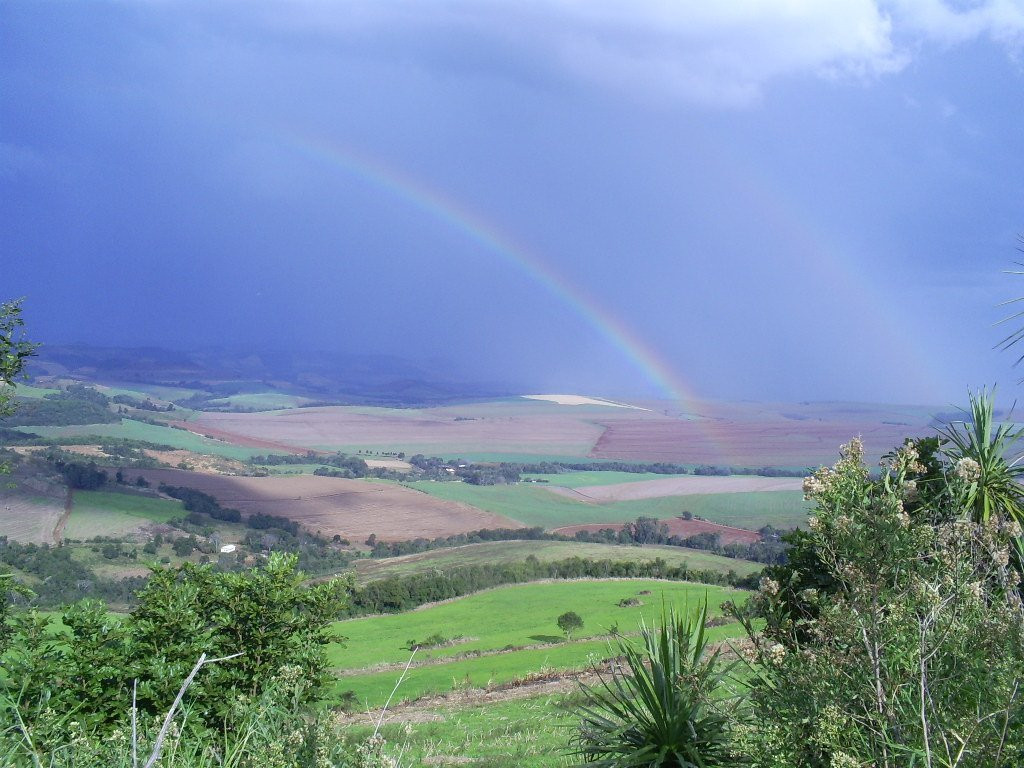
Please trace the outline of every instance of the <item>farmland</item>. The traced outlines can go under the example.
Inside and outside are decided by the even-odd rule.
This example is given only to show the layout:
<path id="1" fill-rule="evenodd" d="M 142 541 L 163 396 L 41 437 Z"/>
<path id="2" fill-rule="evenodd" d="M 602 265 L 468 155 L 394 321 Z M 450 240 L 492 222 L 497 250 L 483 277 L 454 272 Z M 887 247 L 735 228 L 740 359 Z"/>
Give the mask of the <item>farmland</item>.
<path id="1" fill-rule="evenodd" d="M 45 437 L 91 436 L 140 440 L 158 444 L 167 445 L 200 454 L 211 454 L 244 461 L 254 455 L 266 452 L 265 448 L 255 448 L 207 438 L 182 429 L 177 429 L 125 418 L 119 423 L 66 426 L 60 427 L 34 426 L 21 428 L 21 431 L 30 432 Z"/>
<path id="2" fill-rule="evenodd" d="M 801 478 L 775 478 L 751 476 L 685 476 L 681 476 L 585 486 L 577 485 L 570 489 L 560 488 L 554 484 L 548 486 L 552 491 L 591 502 L 601 503 L 681 496 L 739 493 L 759 493 L 781 491 L 800 491 L 802 482 Z"/>
<path id="3" fill-rule="evenodd" d="M 504 541 L 479 543 L 384 559 L 362 559 L 355 562 L 355 569 L 360 581 L 387 577 L 431 572 L 464 565 L 512 563 L 521 561 L 531 555 L 544 562 L 576 557 L 603 560 L 643 562 L 661 558 L 672 566 L 687 564 L 691 568 L 725 571 L 733 570 L 742 576 L 761 570 L 762 565 L 747 561 L 713 555 L 702 551 L 670 546 L 628 546 L 575 542 L 547 541 Z"/>
<path id="4" fill-rule="evenodd" d="M 460 634 L 462 639 L 444 647 L 418 651 L 415 665 L 397 695 L 401 701 L 452 690 L 453 682 L 466 687 L 481 688 L 514 680 L 545 669 L 584 669 L 593 656 L 604 656 L 609 628 L 617 625 L 622 632 L 633 632 L 643 616 L 649 621 L 659 615 L 663 604 L 694 607 L 706 597 L 715 614 L 724 600 L 741 598 L 744 593 L 736 590 L 689 583 L 626 579 L 536 583 L 498 588 L 403 614 L 362 618 L 337 623 L 336 630 L 347 638 L 345 646 L 330 646 L 330 662 L 341 675 L 337 690 L 352 690 L 363 707 L 381 706 L 409 655 L 408 642 L 439 634 L 450 639 Z M 565 643 L 554 621 L 564 611 L 576 611 L 583 618 L 584 627 L 572 643 Z M 738 627 L 727 625 L 715 631 L 720 637 L 735 632 Z M 637 600 L 640 604 L 619 606 L 625 600 Z"/>
<path id="5" fill-rule="evenodd" d="M 136 473 L 153 483 L 192 487 L 216 497 L 224 506 L 238 509 L 245 514 L 257 513 L 286 516 L 310 530 L 361 542 L 372 533 L 383 539 L 402 540 L 419 536 L 430 538 L 484 528 L 514 527 L 513 521 L 467 505 L 438 499 L 395 484 L 313 476 L 234 477 L 185 472 L 181 470 L 141 470 Z"/>
<path id="6" fill-rule="evenodd" d="M 713 464 L 754 467 L 769 465 L 799 469 L 833 462 L 838 446 L 856 435 L 863 435 L 870 457 L 876 457 L 897 445 L 909 434 L 929 432 L 931 416 L 927 408 L 846 404 L 732 404 L 712 402 L 693 403 L 694 412 L 666 411 L 657 403 L 638 403 L 644 410 L 595 405 L 562 405 L 543 401 L 511 398 L 490 402 L 408 409 L 343 406 L 287 409 L 257 413 L 197 413 L 189 428 L 210 431 L 228 440 L 261 439 L 295 447 L 352 451 L 363 449 L 389 450 L 478 459 L 565 457 L 671 462 L 690 465 Z"/>
<path id="7" fill-rule="evenodd" d="M 74 494 L 73 507 L 63 534 L 67 538 L 85 539 L 97 536 L 118 537 L 138 537 L 149 523 L 162 523 L 172 518 L 184 516 L 184 509 L 179 501 L 120 493 L 99 491 L 79 491 Z"/>
<path id="8" fill-rule="evenodd" d="M 502 486 L 474 486 L 461 483 L 421 482 L 406 484 L 437 497 L 467 504 L 531 525 L 553 528 L 576 524 L 607 523 L 622 523 L 643 516 L 665 519 L 675 518 L 685 511 L 711 520 L 754 530 L 766 525 L 785 527 L 800 525 L 806 518 L 807 506 L 799 491 L 772 491 L 741 493 L 721 493 L 658 497 L 600 504 L 555 493 L 547 487 L 526 484 Z"/>

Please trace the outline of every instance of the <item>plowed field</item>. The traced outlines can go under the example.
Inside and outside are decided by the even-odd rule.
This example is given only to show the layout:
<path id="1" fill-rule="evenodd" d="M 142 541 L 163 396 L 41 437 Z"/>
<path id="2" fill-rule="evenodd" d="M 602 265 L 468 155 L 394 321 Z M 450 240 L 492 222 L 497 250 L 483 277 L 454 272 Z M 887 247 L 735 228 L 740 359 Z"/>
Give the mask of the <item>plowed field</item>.
<path id="1" fill-rule="evenodd" d="M 560 487 L 553 485 L 545 486 L 549 491 L 582 501 L 599 503 L 687 495 L 779 491 L 792 491 L 801 490 L 802 478 L 777 478 L 754 476 L 674 476 L 668 478 L 571 488 Z"/>
<path id="2" fill-rule="evenodd" d="M 557 406 L 536 405 L 495 412 L 483 412 L 478 416 L 462 416 L 459 412 L 441 408 L 420 410 L 378 409 L 371 411 L 342 407 L 307 408 L 261 413 L 204 413 L 186 425 L 191 430 L 233 442 L 287 445 L 296 448 L 326 448 L 381 447 L 402 449 L 408 453 L 499 452 L 546 454 L 587 455 L 603 431 L 603 425 L 590 420 L 587 416 L 560 412 Z"/>
<path id="3" fill-rule="evenodd" d="M 414 490 L 394 485 L 347 479 L 313 476 L 238 477 L 213 475 L 176 470 L 126 470 L 130 479 L 142 474 L 154 485 L 160 483 L 195 488 L 216 497 L 223 506 L 239 509 L 243 514 L 263 513 L 284 516 L 326 536 L 337 534 L 354 542 L 362 542 L 372 533 L 384 540 L 404 540 L 419 537 L 431 538 L 483 528 L 519 527 L 515 521 L 459 503 L 442 500 Z"/>
<path id="4" fill-rule="evenodd" d="M 705 463 L 755 467 L 763 465 L 813 467 L 835 463 L 839 446 L 857 435 L 863 436 L 868 460 L 875 461 L 883 454 L 902 444 L 904 438 L 915 433 L 914 429 L 903 424 L 872 423 L 868 421 L 731 422 L 711 420 L 684 421 L 639 419 L 611 421 L 593 449 L 592 457 L 637 461 L 656 461 L 700 464 Z"/>

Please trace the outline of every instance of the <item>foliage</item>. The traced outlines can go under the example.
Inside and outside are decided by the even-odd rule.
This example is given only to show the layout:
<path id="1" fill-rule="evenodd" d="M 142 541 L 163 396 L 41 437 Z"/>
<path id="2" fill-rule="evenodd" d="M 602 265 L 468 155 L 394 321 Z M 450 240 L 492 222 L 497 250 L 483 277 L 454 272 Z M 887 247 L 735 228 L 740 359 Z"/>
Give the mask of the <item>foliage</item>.
<path id="1" fill-rule="evenodd" d="M 753 642 L 750 695 L 757 719 L 744 735 L 755 766 L 843 767 L 864 766 L 993 767 L 1019 765 L 1024 758 L 1024 711 L 1020 681 L 1024 676 L 1024 617 L 1020 596 L 1020 575 L 1011 565 L 1010 547 L 1021 534 L 1020 525 L 995 513 L 981 523 L 969 518 L 975 507 L 966 503 L 969 481 L 955 471 L 948 472 L 946 490 L 932 493 L 928 507 L 922 507 L 916 479 L 928 472 L 912 442 L 895 452 L 877 479 L 863 466 L 859 439 L 846 446 L 837 465 L 818 470 L 804 485 L 817 506 L 803 548 L 815 558 L 813 571 L 832 585 L 820 590 L 799 577 L 783 583 L 767 576 L 746 610 L 734 609 Z M 814 610 L 792 611 L 794 599 Z M 755 616 L 765 623 L 759 632 Z"/>
<path id="2" fill-rule="evenodd" d="M 566 635 L 567 639 L 571 640 L 572 633 L 582 629 L 584 625 L 582 618 L 576 612 L 571 611 L 561 614 L 556 621 L 557 625 L 562 632 Z"/>
<path id="3" fill-rule="evenodd" d="M 312 711 L 302 703 L 307 684 L 288 667 L 270 679 L 258 698 L 236 697 L 221 729 L 207 728 L 196 708 L 187 704 L 165 716 L 132 709 L 130 696 L 123 707 L 135 717 L 134 728 L 130 716 L 112 730 L 97 728 L 82 721 L 81 711 L 48 709 L 28 723 L 18 715 L 26 709 L 25 702 L 0 689 L 0 713 L 14 713 L 14 718 L 0 726 L 0 764 L 16 768 L 45 765 L 55 768 L 133 768 L 156 765 L 166 768 L 293 768 L 398 768 L 381 739 L 352 742 L 328 713 Z M 188 691 L 216 668 L 218 664 L 205 664 Z"/>
<path id="4" fill-rule="evenodd" d="M 152 717 L 169 707 L 181 682 L 201 654 L 218 657 L 242 655 L 209 668 L 190 689 L 187 701 L 197 720 L 212 727 L 229 719 L 239 697 L 257 700 L 278 677 L 289 675 L 304 682 L 298 701 L 305 706 L 321 696 L 327 671 L 324 646 L 334 639 L 328 628 L 344 603 L 349 584 L 341 579 L 305 589 L 294 556 L 272 555 L 265 567 L 238 573 L 223 573 L 189 563 L 178 569 L 155 570 L 145 589 L 139 593 L 139 606 L 125 619 L 109 614 L 99 601 L 84 601 L 64 611 L 59 633 L 52 619 L 32 611 L 14 615 L 11 650 L 0 660 L 11 700 L 18 703 L 17 711 L 5 713 L 43 734 L 51 747 L 74 735 L 50 725 L 53 713 L 76 712 L 75 722 L 89 730 L 107 733 L 124 726 L 126 704 L 135 692 L 139 710 Z"/>
<path id="5" fill-rule="evenodd" d="M 1019 481 L 1024 475 L 1024 464 L 1007 461 L 1007 455 L 1019 442 L 1024 433 L 1024 428 L 1016 428 L 1009 424 L 996 424 L 994 417 L 994 393 L 983 392 L 969 395 L 970 420 L 957 423 L 941 432 L 950 444 L 948 455 L 961 482 L 962 505 L 971 511 L 971 517 L 975 522 L 986 523 L 995 516 L 1001 516 L 1024 524 L 1024 508 Z"/>
<path id="6" fill-rule="evenodd" d="M 641 647 L 625 639 L 618 640 L 615 655 L 623 657 L 626 670 L 614 667 L 610 676 L 602 674 L 599 685 L 583 687 L 579 729 L 572 742 L 575 752 L 586 764 L 608 768 L 668 766 L 687 768 L 733 764 L 729 754 L 733 699 L 721 696 L 730 667 L 722 664 L 718 651 L 709 652 L 706 630 L 708 608 L 706 601 L 696 615 L 678 614 L 672 609 L 663 615 L 661 625 L 652 629 L 641 623 Z"/>
<path id="7" fill-rule="evenodd" d="M 21 299 L 0 304 L 0 420 L 12 415 L 15 410 L 14 394 L 16 381 L 21 375 L 29 357 L 33 356 L 38 345 L 29 342 L 24 339 L 22 330 L 24 323 L 21 317 Z M 0 461 L 0 475 L 5 473 L 9 470 L 6 463 Z"/>

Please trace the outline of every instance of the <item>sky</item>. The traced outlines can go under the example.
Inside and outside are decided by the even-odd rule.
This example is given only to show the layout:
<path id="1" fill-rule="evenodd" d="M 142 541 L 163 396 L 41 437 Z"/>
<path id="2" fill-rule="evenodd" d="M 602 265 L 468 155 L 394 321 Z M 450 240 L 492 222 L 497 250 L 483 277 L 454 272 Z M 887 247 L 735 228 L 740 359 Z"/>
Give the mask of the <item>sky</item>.
<path id="1" fill-rule="evenodd" d="M 44 342 L 377 353 L 437 361 L 466 377 L 512 382 L 538 390 L 681 398 L 963 403 L 968 390 L 998 383 L 1005 396 L 1022 393 L 1014 353 L 993 348 L 1014 326 L 995 324 L 1013 309 L 997 305 L 1024 292 L 1024 276 L 1012 275 L 1024 231 L 1024 0 L 734 0 L 715 4 L 700 0 L 405 0 L 260 2 L 52 2 L 0 0 L 0 299 L 22 297 L 30 336 Z"/>

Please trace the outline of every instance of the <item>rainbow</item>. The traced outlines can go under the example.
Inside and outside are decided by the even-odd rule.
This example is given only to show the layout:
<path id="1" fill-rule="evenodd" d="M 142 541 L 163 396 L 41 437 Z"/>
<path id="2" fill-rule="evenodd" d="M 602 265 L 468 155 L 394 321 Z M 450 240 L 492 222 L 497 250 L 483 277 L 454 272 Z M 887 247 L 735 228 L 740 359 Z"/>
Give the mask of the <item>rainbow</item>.
<path id="1" fill-rule="evenodd" d="M 319 138 L 294 136 L 285 142 L 293 150 L 315 162 L 329 164 L 366 183 L 398 198 L 429 216 L 446 224 L 485 250 L 499 257 L 548 291 L 555 299 L 574 312 L 615 348 L 648 383 L 690 414 L 696 410 L 698 400 L 693 391 L 653 349 L 619 319 L 562 276 L 554 267 L 515 242 L 491 223 L 456 200 L 410 176 L 353 150 Z"/>

